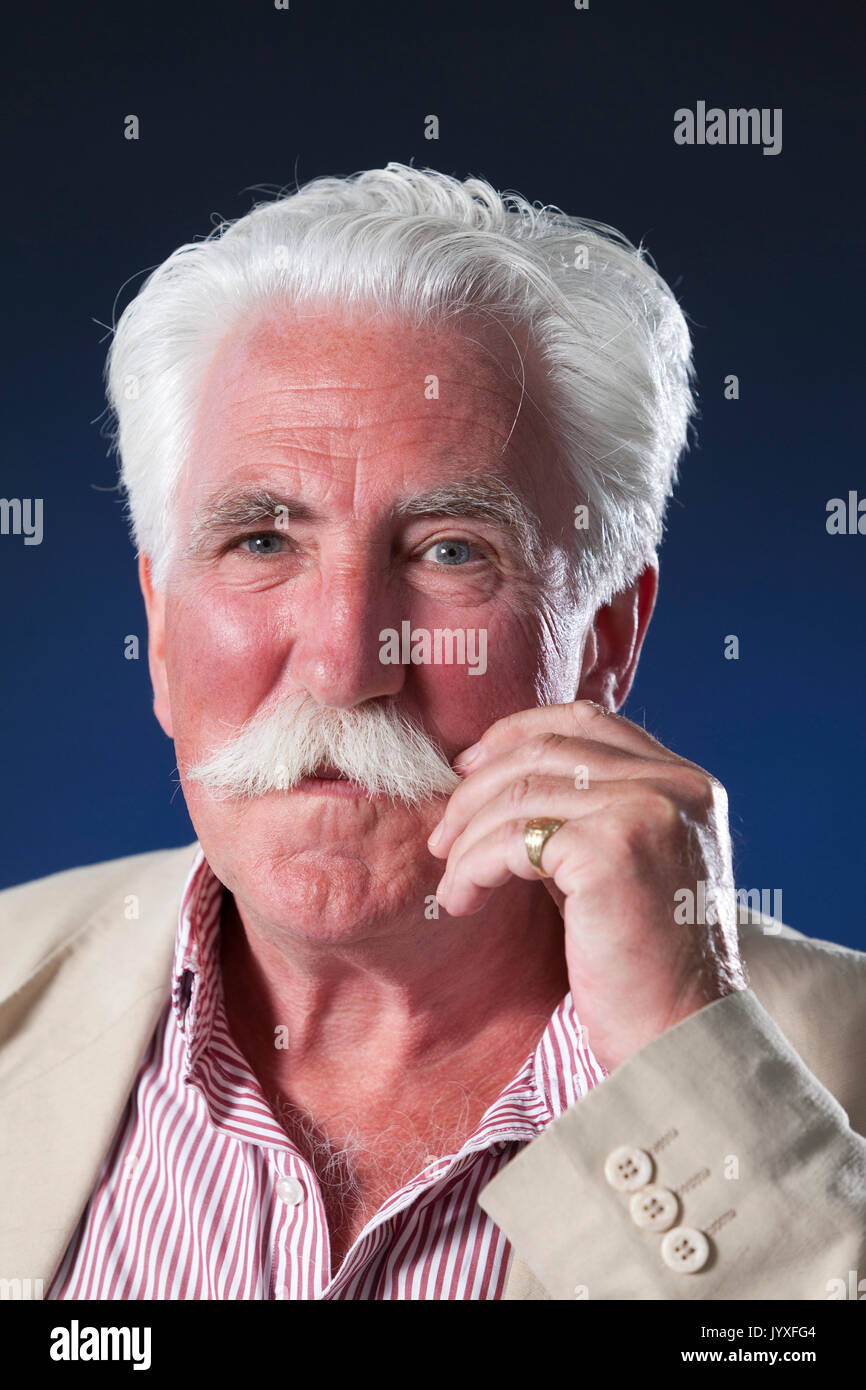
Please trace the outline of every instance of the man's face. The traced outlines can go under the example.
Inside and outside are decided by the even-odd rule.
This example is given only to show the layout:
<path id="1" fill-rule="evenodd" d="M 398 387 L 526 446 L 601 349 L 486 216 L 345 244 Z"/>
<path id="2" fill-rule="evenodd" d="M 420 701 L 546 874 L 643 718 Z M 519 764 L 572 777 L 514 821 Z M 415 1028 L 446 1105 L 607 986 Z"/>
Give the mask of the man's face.
<path id="1" fill-rule="evenodd" d="M 520 363 L 512 341 L 502 329 L 478 323 L 414 330 L 403 323 L 279 312 L 247 319 L 223 340 L 210 365 L 200 402 L 191 454 L 176 501 L 176 544 L 167 591 L 148 598 L 156 715 L 174 743 L 188 809 L 208 861 L 242 904 L 267 922 L 287 921 L 323 941 L 344 939 L 417 896 L 419 916 L 442 871 L 424 845 L 445 804 L 442 795 L 412 807 L 383 796 L 347 795 L 347 784 L 271 791 L 251 798 L 220 798 L 185 775 L 194 763 L 227 741 L 243 723 L 301 693 L 324 707 L 349 710 L 385 700 L 420 725 L 449 761 L 505 713 L 576 697 L 584 631 L 559 579 L 566 545 L 573 544 L 572 492 L 554 473 L 548 428 L 531 399 L 545 409 L 543 384 L 526 355 L 527 393 L 521 404 Z M 546 580 L 529 565 L 513 527 L 492 518 L 409 511 L 404 504 L 436 490 L 469 483 L 506 484 L 541 520 Z M 386 664 L 381 658 L 384 630 L 400 632 L 407 621 L 411 630 L 464 629 L 486 634 L 486 671 L 473 675 L 470 664 Z M 258 489 L 287 500 L 288 512 L 275 519 L 208 530 L 217 500 Z"/>

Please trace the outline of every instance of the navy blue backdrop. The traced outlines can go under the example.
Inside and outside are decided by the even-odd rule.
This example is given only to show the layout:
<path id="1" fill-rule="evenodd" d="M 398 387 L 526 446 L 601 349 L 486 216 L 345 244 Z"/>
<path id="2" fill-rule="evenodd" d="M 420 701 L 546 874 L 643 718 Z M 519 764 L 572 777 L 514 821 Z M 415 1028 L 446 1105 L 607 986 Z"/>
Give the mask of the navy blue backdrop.
<path id="1" fill-rule="evenodd" d="M 210 231 L 212 214 L 237 218 L 269 187 L 401 161 L 475 175 L 642 238 L 691 316 L 702 403 L 698 445 L 686 455 L 661 557 L 662 593 L 625 714 L 723 779 L 730 793 L 738 885 L 781 891 L 782 918 L 803 932 L 866 948 L 860 897 L 866 770 L 863 576 L 866 536 L 827 534 L 827 500 L 866 488 L 855 400 L 863 377 L 861 150 L 856 141 L 862 94 L 854 3 L 825 10 L 749 0 L 679 4 L 594 0 L 582 11 L 570 0 L 509 6 L 497 0 L 421 5 L 298 0 L 278 11 L 270 0 L 152 0 L 145 6 L 71 7 L 50 0 L 6 28 L 3 259 L 8 317 L 2 496 L 44 498 L 43 544 L 0 535 L 3 592 L 2 887 L 75 865 L 192 840 L 171 747 L 152 716 L 143 604 L 102 426 L 105 329 L 151 269 L 178 245 Z M 765 156 L 760 146 L 685 146 L 674 143 L 674 111 L 706 105 L 783 109 L 782 152 Z M 142 660 L 124 660 L 124 637 L 141 636 Z M 127 114 L 140 116 L 140 140 L 123 139 Z M 740 660 L 724 659 L 726 635 L 740 636 Z M 424 117 L 439 115 L 440 139 L 424 139 Z M 722 383 L 738 375 L 740 399 L 726 401 Z"/>

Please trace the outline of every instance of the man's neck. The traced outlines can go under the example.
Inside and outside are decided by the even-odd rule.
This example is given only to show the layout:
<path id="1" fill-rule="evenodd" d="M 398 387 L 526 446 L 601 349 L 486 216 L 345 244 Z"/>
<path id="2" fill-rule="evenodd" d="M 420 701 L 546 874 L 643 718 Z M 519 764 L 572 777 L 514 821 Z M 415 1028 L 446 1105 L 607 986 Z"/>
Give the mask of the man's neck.
<path id="1" fill-rule="evenodd" d="M 474 915 L 453 920 L 447 916 L 401 929 L 397 923 L 332 947 L 257 923 L 227 891 L 224 897 L 220 952 L 226 1010 L 232 1034 L 265 1088 L 314 1110 L 321 1095 L 336 1109 L 376 1109 L 403 1092 L 418 1096 L 435 1092 L 444 1077 L 464 1079 L 469 1086 L 486 1077 L 490 1087 L 503 1086 L 541 1034 L 554 1008 L 569 990 L 560 913 L 541 885 L 516 880 Z"/>

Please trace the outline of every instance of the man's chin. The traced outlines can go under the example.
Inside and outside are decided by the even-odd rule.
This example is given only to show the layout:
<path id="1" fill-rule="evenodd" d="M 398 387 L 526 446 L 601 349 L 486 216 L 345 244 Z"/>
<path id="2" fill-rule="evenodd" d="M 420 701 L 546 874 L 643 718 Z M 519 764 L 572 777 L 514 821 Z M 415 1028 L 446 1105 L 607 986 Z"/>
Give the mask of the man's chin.
<path id="1" fill-rule="evenodd" d="M 299 939 L 334 944 L 377 934 L 397 917 L 408 915 L 422 924 L 430 887 L 424 879 L 438 876 L 429 872 L 431 861 L 423 834 L 413 833 L 409 826 L 394 827 L 376 848 L 367 838 L 340 834 L 340 826 L 331 827 L 324 818 L 308 836 L 294 823 L 290 834 L 272 826 L 262 834 L 241 833 L 225 851 L 224 873 L 218 875 L 231 890 L 245 921 L 267 922 Z"/>

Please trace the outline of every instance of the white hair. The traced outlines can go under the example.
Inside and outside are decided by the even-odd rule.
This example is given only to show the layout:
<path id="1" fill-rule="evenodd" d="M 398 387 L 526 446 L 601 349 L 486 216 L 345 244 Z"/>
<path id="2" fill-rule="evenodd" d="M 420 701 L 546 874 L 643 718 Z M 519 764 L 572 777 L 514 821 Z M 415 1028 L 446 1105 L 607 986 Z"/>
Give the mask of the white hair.
<path id="1" fill-rule="evenodd" d="M 187 781 L 200 783 L 215 799 L 256 797 L 272 791 L 287 791 L 296 788 L 304 777 L 314 775 L 322 765 L 329 765 L 373 794 L 381 794 L 412 807 L 437 795 L 451 795 L 461 780 L 423 725 L 396 708 L 392 701 L 369 702 L 347 709 L 324 706 L 302 691 L 296 691 L 231 730 L 227 740 L 184 770 Z"/>
<path id="2" fill-rule="evenodd" d="M 588 505 L 588 528 L 574 531 L 573 585 L 595 608 L 629 585 L 653 557 L 662 539 L 664 517 L 693 410 L 691 343 L 684 313 L 645 252 L 612 227 L 530 202 L 515 192 L 499 193 L 486 181 L 393 163 L 349 177 L 317 177 L 292 193 L 259 204 L 234 222 L 222 220 L 205 239 L 179 246 L 149 277 L 117 322 L 105 367 L 112 445 L 118 451 L 135 546 L 150 556 L 155 586 L 164 588 L 172 555 L 176 489 L 188 456 L 204 375 L 216 349 L 233 325 L 256 309 L 321 305 L 404 318 L 413 323 L 481 313 L 508 327 L 524 327 L 547 387 L 546 408 L 554 455 L 539 466 L 565 468 L 575 484 L 575 500 Z"/>

